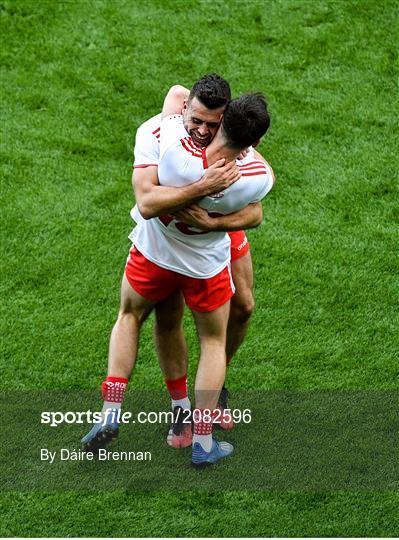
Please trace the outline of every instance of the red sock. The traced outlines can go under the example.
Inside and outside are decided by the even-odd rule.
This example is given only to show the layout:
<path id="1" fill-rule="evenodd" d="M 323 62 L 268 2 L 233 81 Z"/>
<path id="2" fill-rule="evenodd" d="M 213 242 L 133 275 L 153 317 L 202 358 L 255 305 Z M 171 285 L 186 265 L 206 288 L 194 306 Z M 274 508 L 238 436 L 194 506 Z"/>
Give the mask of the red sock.
<path id="1" fill-rule="evenodd" d="M 182 399 L 186 398 L 188 394 L 187 387 L 187 373 L 184 376 L 178 379 L 170 380 L 165 380 L 166 385 L 170 395 L 171 399 L 176 400 Z"/>
<path id="2" fill-rule="evenodd" d="M 128 378 L 117 377 L 113 377 L 107 376 L 105 381 L 102 384 L 101 388 L 104 401 L 112 402 L 117 403 L 122 403 L 124 399 L 125 391 L 127 387 L 128 382 Z"/>
<path id="3" fill-rule="evenodd" d="M 217 409 L 210 412 L 209 409 L 201 409 L 197 408 L 193 410 L 194 430 L 194 435 L 211 435 L 213 426 L 213 420 L 216 414 L 220 414 Z"/>

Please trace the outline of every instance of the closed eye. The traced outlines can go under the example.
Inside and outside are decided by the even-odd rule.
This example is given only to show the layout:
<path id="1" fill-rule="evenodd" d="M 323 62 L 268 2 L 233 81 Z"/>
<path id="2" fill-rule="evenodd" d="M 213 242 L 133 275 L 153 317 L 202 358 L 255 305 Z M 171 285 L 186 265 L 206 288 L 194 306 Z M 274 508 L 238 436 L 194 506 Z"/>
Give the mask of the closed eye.
<path id="1" fill-rule="evenodd" d="M 206 122 L 200 119 L 193 117 L 192 120 L 193 123 L 197 125 L 200 125 L 205 124 L 209 129 L 217 128 L 219 124 L 218 122 Z"/>

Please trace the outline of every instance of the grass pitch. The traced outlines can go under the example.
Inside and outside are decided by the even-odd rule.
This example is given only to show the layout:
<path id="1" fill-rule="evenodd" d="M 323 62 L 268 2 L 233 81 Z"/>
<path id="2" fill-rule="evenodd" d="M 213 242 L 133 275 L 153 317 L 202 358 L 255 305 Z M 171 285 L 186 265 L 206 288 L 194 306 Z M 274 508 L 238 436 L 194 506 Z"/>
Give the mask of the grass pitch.
<path id="1" fill-rule="evenodd" d="M 129 210 L 133 203 L 130 181 L 135 127 L 160 110 L 163 95 L 174 82 L 188 86 L 203 74 L 214 70 L 230 81 L 235 96 L 246 90 L 263 90 L 269 98 L 273 124 L 260 149 L 276 171 L 277 185 L 264 203 L 265 223 L 249 234 L 254 262 L 257 307 L 248 336 L 229 371 L 228 388 L 292 389 L 398 389 L 397 284 L 398 191 L 397 184 L 397 15 L 395 2 L 286 0 L 235 2 L 128 1 L 30 2 L 0 1 L 1 45 L 0 49 L 3 141 L 1 147 L 2 197 L 2 389 L 96 389 L 105 370 L 109 334 L 118 308 L 119 285 L 129 244 Z M 0 534 L 9 536 L 398 536 L 398 493 L 307 492 L 247 492 L 196 493 L 194 484 L 187 493 L 3 493 Z M 152 345 L 151 324 L 147 322 L 142 335 L 139 358 L 130 388 L 161 388 L 163 384 Z M 193 381 L 198 348 L 190 316 L 186 321 Z"/>

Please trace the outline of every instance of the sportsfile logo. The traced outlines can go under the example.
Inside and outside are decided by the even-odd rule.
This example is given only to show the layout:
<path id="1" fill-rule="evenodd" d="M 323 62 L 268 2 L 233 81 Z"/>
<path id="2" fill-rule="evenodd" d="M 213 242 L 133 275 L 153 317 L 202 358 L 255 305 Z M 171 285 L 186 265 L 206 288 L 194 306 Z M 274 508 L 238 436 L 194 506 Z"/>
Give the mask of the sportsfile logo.
<path id="1" fill-rule="evenodd" d="M 123 413 L 120 409 L 114 408 L 110 408 L 104 412 L 98 411 L 94 412 L 90 410 L 84 411 L 69 411 L 65 412 L 57 411 L 43 411 L 41 414 L 41 424 L 48 424 L 52 427 L 57 427 L 62 424 L 95 424 L 100 423 L 104 426 L 108 423 L 121 423 L 126 424 L 130 422 L 132 418 L 132 413 L 127 411 Z"/>
<path id="2" fill-rule="evenodd" d="M 170 424 L 176 421 L 173 411 L 141 411 L 134 415 L 130 411 L 123 412 L 117 408 L 109 408 L 103 412 L 99 411 L 94 412 L 90 410 L 84 411 L 45 411 L 41 412 L 40 419 L 41 424 L 45 424 L 51 427 L 57 427 L 62 424 L 95 424 L 99 423 L 104 426 L 110 423 L 127 424 L 131 423 L 146 424 Z M 194 409 L 193 413 L 189 409 L 183 410 L 182 408 L 180 420 L 184 423 L 192 423 L 210 422 L 217 423 L 234 421 L 234 423 L 250 423 L 252 419 L 252 414 L 250 409 L 238 410 L 240 409 L 218 409 L 214 411 Z"/>

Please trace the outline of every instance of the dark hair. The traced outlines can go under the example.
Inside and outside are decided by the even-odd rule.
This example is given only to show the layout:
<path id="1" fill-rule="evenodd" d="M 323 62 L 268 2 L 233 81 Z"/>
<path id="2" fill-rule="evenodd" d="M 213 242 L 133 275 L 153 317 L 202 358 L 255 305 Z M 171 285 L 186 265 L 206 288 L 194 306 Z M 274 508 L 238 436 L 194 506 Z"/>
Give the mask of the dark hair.
<path id="1" fill-rule="evenodd" d="M 270 125 L 270 116 L 267 109 L 266 99 L 262 93 L 249 93 L 231 101 L 224 112 L 223 118 L 221 126 L 228 146 L 232 148 L 241 150 L 257 143 L 262 136 L 266 133 Z"/>
<path id="2" fill-rule="evenodd" d="M 188 101 L 191 101 L 195 97 L 205 106 L 209 109 L 214 109 L 225 106 L 227 105 L 231 98 L 231 92 L 229 83 L 218 75 L 213 73 L 204 76 L 194 84 L 190 92 Z"/>

